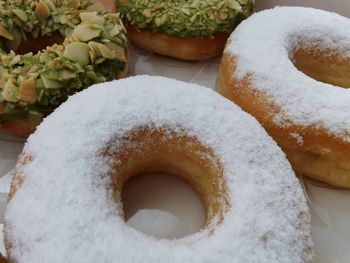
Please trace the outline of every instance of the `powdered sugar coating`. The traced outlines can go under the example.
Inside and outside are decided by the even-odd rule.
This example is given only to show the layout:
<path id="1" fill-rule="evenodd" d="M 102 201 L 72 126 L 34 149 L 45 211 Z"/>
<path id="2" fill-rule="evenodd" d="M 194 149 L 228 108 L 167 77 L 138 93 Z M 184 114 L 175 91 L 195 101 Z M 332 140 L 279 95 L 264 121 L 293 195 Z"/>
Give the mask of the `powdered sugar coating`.
<path id="1" fill-rule="evenodd" d="M 290 59 L 291 53 L 301 44 L 304 48 L 308 48 L 331 51 L 346 58 L 350 58 L 350 20 L 337 14 L 310 8 L 296 7 L 276 7 L 276 8 L 259 12 L 242 22 L 230 37 L 225 52 L 229 52 L 235 58 L 237 69 L 234 75 L 239 78 L 249 75 L 252 82 L 252 87 L 267 94 L 271 102 L 276 103 L 282 110 L 273 121 L 280 126 L 287 126 L 294 124 L 304 127 L 311 126 L 325 128 L 329 133 L 348 141 L 350 140 L 350 91 L 339 87 L 317 81 L 297 70 Z"/>
<path id="2" fill-rule="evenodd" d="M 30 263 L 45 262 L 56 263 L 69 262 L 73 263 L 118 262 L 186 262 L 190 263 L 209 262 L 262 262 L 295 263 L 310 262 L 312 255 L 310 251 L 311 241 L 308 209 L 300 186 L 282 152 L 254 118 L 245 113 L 238 107 L 211 90 L 195 85 L 160 77 L 140 76 L 96 85 L 72 97 L 45 120 L 24 146 L 24 154 L 33 156 L 33 160 L 25 165 L 18 164 L 16 170 L 25 176 L 25 182 L 7 206 L 5 234 L 13 246 L 9 257 L 17 263 Z M 205 229 L 193 235 L 174 240 L 156 240 L 129 227 L 118 214 L 119 205 L 114 201 L 108 186 L 111 180 L 104 175 L 109 168 L 109 161 L 99 153 L 112 138 L 118 139 L 135 128 L 151 123 L 158 128 L 166 127 L 196 138 L 202 143 L 213 149 L 223 167 L 232 207 L 225 216 L 224 223 L 217 226 L 212 234 Z"/>

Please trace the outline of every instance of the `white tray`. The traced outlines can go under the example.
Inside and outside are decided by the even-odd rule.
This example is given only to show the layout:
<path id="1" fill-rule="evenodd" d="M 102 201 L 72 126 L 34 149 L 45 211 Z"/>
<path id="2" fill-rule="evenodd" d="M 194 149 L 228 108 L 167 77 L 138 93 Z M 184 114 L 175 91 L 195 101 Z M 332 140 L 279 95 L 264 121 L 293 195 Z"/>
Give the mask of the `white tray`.
<path id="1" fill-rule="evenodd" d="M 332 189 L 319 183 L 312 181 L 301 176 L 300 179 L 305 189 L 312 215 L 312 224 L 316 255 L 315 263 L 350 263 L 350 191 Z M 219 65 L 219 59 L 205 62 L 197 62 L 191 63 L 174 60 L 149 53 L 131 46 L 131 60 L 130 73 L 133 75 L 139 74 L 160 75 L 200 84 L 211 88 L 215 88 L 217 70 Z M 339 12 L 350 17 L 350 0 L 341 0 L 335 1 L 321 0 L 297 1 L 257 0 L 257 6 L 258 10 L 278 5 L 300 5 L 311 6 Z M 23 140 L 0 133 L 0 177 L 5 175 L 11 171 L 23 146 Z M 3 215 L 5 207 L 6 193 L 8 188 L 9 180 L 0 179 L 0 223 L 3 222 Z M 4 252 L 2 242 L 2 236 L 0 233 L 0 252 Z"/>

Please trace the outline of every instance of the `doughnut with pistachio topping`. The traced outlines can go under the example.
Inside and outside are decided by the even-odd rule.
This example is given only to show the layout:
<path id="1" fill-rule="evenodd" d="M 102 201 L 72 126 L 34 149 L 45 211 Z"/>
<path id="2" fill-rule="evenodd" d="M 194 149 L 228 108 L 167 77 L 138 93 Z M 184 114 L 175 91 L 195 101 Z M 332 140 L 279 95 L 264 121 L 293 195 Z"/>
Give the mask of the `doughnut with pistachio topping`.
<path id="1" fill-rule="evenodd" d="M 91 0 L 0 0 L 0 129 L 21 136 L 28 136 L 47 114 L 51 112 L 69 96 L 95 83 L 102 82 L 126 76 L 127 68 L 127 48 L 126 31 L 120 19 L 118 14 L 109 13 L 100 5 Z M 30 52 L 23 54 L 15 53 L 23 46 L 33 46 L 38 41 L 48 36 L 53 36 L 57 34 L 64 40 L 62 44 L 53 44 L 34 54 Z"/>
<path id="2" fill-rule="evenodd" d="M 228 36 L 239 23 L 253 12 L 255 0 L 147 0 L 116 0 L 117 7 L 120 12 L 122 17 L 127 23 L 128 36 L 135 43 L 144 48 L 159 54 L 186 60 L 200 60 L 212 58 L 221 54 L 225 45 Z"/>

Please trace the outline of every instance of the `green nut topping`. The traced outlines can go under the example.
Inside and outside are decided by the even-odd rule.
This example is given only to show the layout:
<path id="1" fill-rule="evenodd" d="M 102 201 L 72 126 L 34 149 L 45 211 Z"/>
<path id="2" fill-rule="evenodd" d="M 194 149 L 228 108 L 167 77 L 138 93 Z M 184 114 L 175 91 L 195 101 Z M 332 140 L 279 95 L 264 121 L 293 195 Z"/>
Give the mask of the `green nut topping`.
<path id="1" fill-rule="evenodd" d="M 95 24 L 81 24 L 77 26 L 76 26 L 74 30 L 73 31 L 73 35 L 76 40 L 84 42 L 91 40 L 100 36 L 102 30 L 94 25 Z"/>
<path id="2" fill-rule="evenodd" d="M 120 19 L 118 14 L 111 14 L 104 10 L 92 0 L 0 0 L 0 122 L 7 120 L 19 118 L 30 118 L 30 116 L 44 116 L 48 114 L 69 96 L 95 83 L 114 79 L 118 75 L 125 71 L 127 60 L 127 50 L 126 31 Z M 22 55 L 16 54 L 14 50 L 30 36 L 36 38 L 41 36 L 50 35 L 55 32 L 59 32 L 65 38 L 62 45 L 55 44 L 42 50 L 35 54 L 29 53 Z"/>
<path id="3" fill-rule="evenodd" d="M 90 49 L 88 44 L 81 42 L 73 42 L 66 45 L 63 55 L 66 58 L 79 63 L 80 65 L 84 66 L 88 65 L 90 60 L 89 57 L 89 53 Z"/>
<path id="4" fill-rule="evenodd" d="M 180 37 L 212 37 L 216 34 L 221 33 L 230 33 L 239 23 L 253 12 L 255 0 L 162 0 L 116 0 L 117 7 L 121 14 L 122 18 L 139 30 L 149 30 L 153 32 L 158 32 Z"/>
<path id="5" fill-rule="evenodd" d="M 6 38 L 4 39 L 12 40 L 14 39 L 13 35 L 9 32 L 0 24 L 0 36 Z"/>

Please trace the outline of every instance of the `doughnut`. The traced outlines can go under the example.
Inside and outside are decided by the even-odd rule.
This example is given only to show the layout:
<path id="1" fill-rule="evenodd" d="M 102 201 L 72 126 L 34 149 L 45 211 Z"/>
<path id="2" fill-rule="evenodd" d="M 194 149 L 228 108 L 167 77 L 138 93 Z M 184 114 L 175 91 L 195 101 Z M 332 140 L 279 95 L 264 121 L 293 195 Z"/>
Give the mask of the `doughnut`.
<path id="1" fill-rule="evenodd" d="M 136 1 L 138 0 L 116 0 L 116 6 L 127 25 L 128 36 L 131 41 L 140 46 L 146 49 L 159 54 L 184 60 L 203 60 L 215 57 L 221 55 L 229 34 L 230 34 L 237 24 L 250 15 L 254 8 L 255 0 L 231 0 L 227 1 L 215 0 L 206 1 L 194 0 L 187 1 L 171 0 L 162 1 L 154 0 Z"/>
<path id="2" fill-rule="evenodd" d="M 97 84 L 71 97 L 43 121 L 27 141 L 16 167 L 5 218 L 4 232 L 7 252 L 10 262 L 23 263 L 45 262 L 56 263 L 67 262 L 104 263 L 133 262 L 186 262 L 190 263 L 209 262 L 265 262 L 294 263 L 311 262 L 313 253 L 310 229 L 310 218 L 303 191 L 282 151 L 255 119 L 242 111 L 235 105 L 212 90 L 199 86 L 161 77 L 138 76 L 111 82 Z M 200 232 L 178 239 L 156 239 L 127 226 L 124 220 L 121 198 L 122 186 L 130 176 L 156 171 L 177 175 L 189 182 L 200 195 L 206 210 L 206 224 Z"/>
<path id="3" fill-rule="evenodd" d="M 50 113 L 70 95 L 97 82 L 102 82 L 125 76 L 127 68 L 127 50 L 126 31 L 118 15 L 104 11 L 101 4 L 96 4 L 93 0 L 37 1 L 0 1 L 0 125 L 0 129 L 19 136 L 28 136 L 46 115 Z M 33 48 L 39 51 L 34 54 L 29 50 Z M 63 42 L 62 44 L 54 44 L 55 40 Z"/>
<path id="4" fill-rule="evenodd" d="M 254 15 L 240 25 L 230 37 L 222 58 L 218 77 L 219 92 L 236 103 L 245 111 L 251 114 L 258 120 L 284 151 L 295 170 L 305 175 L 338 187 L 350 188 L 350 92 L 346 88 L 350 87 L 350 20 L 334 13 L 309 8 L 293 7 L 279 7 L 261 12 Z"/>
<path id="5" fill-rule="evenodd" d="M 6 258 L 3 257 L 1 253 L 0 254 L 0 263 L 8 263 L 8 260 L 7 262 Z"/>

